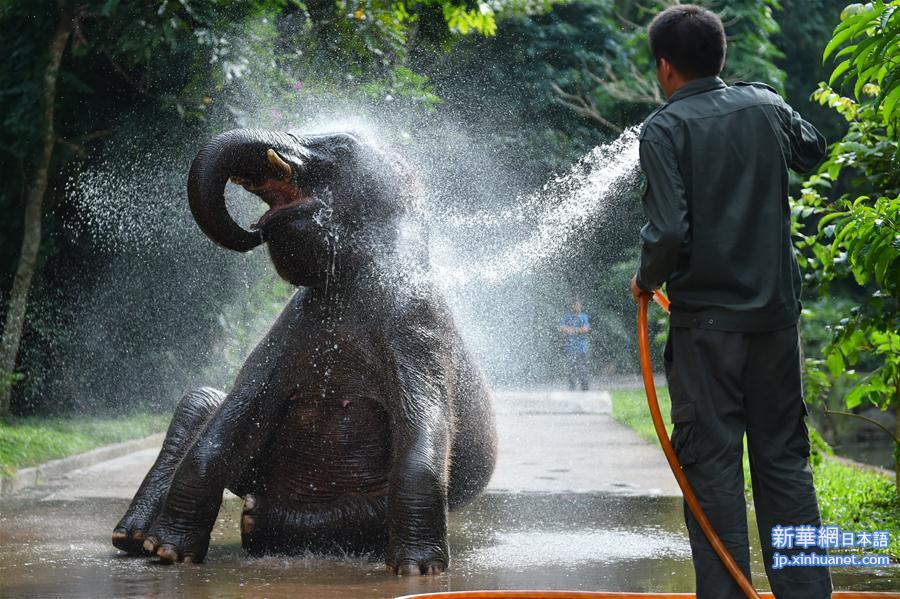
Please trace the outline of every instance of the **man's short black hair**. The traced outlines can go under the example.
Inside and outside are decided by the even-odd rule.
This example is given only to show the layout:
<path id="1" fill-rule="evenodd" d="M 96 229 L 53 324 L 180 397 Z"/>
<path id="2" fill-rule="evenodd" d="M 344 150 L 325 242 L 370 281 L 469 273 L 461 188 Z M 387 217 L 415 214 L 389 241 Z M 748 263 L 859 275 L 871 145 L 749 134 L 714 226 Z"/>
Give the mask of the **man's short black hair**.
<path id="1" fill-rule="evenodd" d="M 724 65 L 726 50 L 726 39 L 723 25 L 718 15 L 702 7 L 694 5 L 675 5 L 658 14 L 651 22 L 648 32 L 650 48 L 657 62 L 664 57 L 680 73 L 687 77 L 696 78 L 719 75 Z"/>

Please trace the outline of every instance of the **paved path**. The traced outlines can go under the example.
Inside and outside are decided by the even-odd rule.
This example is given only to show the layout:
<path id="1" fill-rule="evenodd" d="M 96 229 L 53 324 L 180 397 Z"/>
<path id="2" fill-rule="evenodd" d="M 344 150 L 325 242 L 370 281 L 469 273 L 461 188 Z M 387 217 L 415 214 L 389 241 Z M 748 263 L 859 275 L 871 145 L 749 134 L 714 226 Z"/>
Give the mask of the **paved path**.
<path id="1" fill-rule="evenodd" d="M 645 443 L 631 429 L 612 419 L 609 392 L 576 392 L 542 391 L 538 392 L 503 392 L 495 394 L 500 453 L 496 470 L 489 488 L 495 490 L 550 492 L 603 492 L 637 495 L 681 495 L 678 487 L 659 446 Z"/>

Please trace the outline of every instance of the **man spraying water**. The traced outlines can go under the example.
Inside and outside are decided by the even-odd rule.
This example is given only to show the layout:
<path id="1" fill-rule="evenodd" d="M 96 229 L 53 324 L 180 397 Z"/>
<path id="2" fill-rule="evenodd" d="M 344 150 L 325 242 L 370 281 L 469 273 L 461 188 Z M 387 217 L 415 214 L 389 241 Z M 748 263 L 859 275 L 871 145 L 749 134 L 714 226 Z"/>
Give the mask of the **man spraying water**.
<path id="1" fill-rule="evenodd" d="M 798 329 L 801 281 L 790 238 L 791 223 L 788 202 L 788 168 L 808 172 L 823 158 L 827 146 L 822 136 L 771 88 L 760 83 L 727 85 L 718 77 L 725 63 L 726 37 L 718 15 L 694 5 L 675 5 L 656 16 L 649 28 L 650 47 L 656 61 L 658 80 L 668 100 L 645 121 L 640 138 L 640 161 L 647 183 L 642 197 L 648 221 L 641 231 L 642 249 L 639 269 L 630 286 L 635 299 L 666 284 L 671 304 L 670 329 L 665 354 L 674 428 L 671 440 L 683 469 L 713 527 L 746 576 L 750 575 L 742 464 L 743 436 L 747 435 L 755 507 L 767 574 L 778 599 L 830 597 L 831 581 L 827 567 L 773 568 L 772 530 L 777 526 L 820 526 L 820 517 L 808 462 L 809 445 L 802 394 Z M 698 599 L 735 598 L 744 596 L 711 547 L 691 513 L 685 510 L 695 569 Z"/>

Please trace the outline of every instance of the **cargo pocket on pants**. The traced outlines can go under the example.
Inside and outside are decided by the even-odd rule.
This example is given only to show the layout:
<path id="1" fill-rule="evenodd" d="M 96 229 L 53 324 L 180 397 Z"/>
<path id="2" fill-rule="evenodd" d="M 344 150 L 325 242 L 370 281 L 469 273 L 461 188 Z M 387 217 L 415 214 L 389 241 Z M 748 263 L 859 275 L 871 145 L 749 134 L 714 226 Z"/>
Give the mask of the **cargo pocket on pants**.
<path id="1" fill-rule="evenodd" d="M 695 405 L 692 401 L 684 402 L 677 402 L 673 399 L 671 415 L 674 426 L 670 440 L 677 457 L 682 466 L 686 466 L 695 463 L 697 459 L 695 427 L 696 421 Z"/>

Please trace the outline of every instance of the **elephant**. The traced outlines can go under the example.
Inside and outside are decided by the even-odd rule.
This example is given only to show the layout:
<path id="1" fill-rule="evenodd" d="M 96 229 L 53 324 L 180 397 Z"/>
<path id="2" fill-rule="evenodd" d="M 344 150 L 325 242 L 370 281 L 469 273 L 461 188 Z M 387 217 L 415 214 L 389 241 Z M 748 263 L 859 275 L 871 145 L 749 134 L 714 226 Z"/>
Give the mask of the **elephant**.
<path id="1" fill-rule="evenodd" d="M 388 571 L 400 575 L 441 574 L 450 564 L 447 531 L 448 511 L 465 505 L 486 487 L 495 466 L 497 447 L 494 414 L 486 381 L 464 344 L 445 298 L 430 275 L 422 188 L 412 169 L 396 153 L 354 132 L 307 135 L 258 129 L 237 129 L 216 136 L 199 151 L 190 168 L 187 187 L 190 210 L 202 233 L 226 249 L 244 252 L 265 244 L 278 275 L 298 288 L 266 335 L 250 353 L 228 393 L 207 387 L 188 392 L 178 403 L 157 459 L 113 532 L 113 546 L 130 554 L 156 556 L 164 563 L 204 561 L 225 488 L 242 498 L 241 545 L 251 555 L 310 551 L 383 554 Z M 269 208 L 249 230 L 236 222 L 225 205 L 224 191 L 229 180 L 258 196 Z"/>

